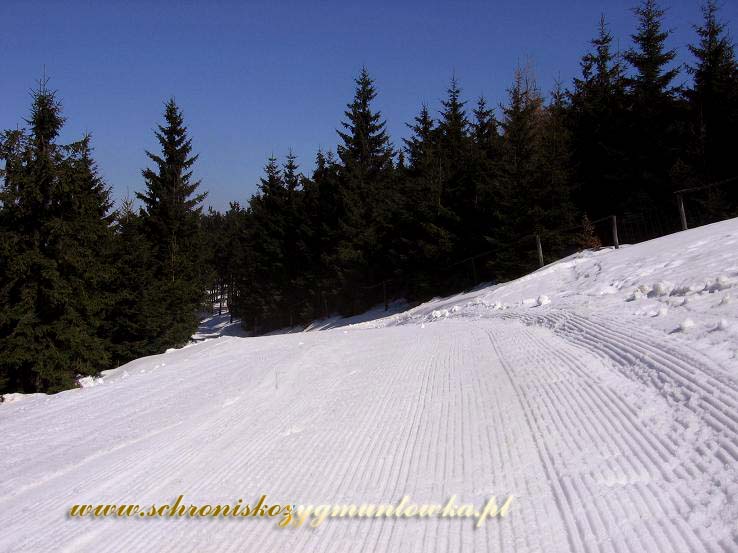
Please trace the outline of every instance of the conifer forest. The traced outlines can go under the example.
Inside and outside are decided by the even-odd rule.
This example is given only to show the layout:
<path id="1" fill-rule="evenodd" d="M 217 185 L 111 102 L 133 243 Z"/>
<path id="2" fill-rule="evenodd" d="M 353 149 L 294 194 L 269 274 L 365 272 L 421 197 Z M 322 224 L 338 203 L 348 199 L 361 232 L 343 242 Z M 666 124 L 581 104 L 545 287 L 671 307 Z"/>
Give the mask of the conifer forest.
<path id="1" fill-rule="evenodd" d="M 266 159 L 256 195 L 234 199 L 224 213 L 207 207 L 207 190 L 219 184 L 198 180 L 198 139 L 187 130 L 187 106 L 163 98 L 161 121 L 152 121 L 158 146 L 141 172 L 138 191 L 124 202 L 114 202 L 94 157 L 94 134 L 61 144 L 64 93 L 44 78 L 35 85 L 28 112 L 17 116 L 24 124 L 0 135 L 0 392 L 55 392 L 74 387 L 76 379 L 188 343 L 203 312 L 226 311 L 254 336 L 337 314 L 350 315 L 402 298 L 412 303 L 486 284 L 510 280 L 584 248 L 606 247 L 638 242 L 738 214 L 738 61 L 718 3 L 708 0 L 694 25 L 687 59 L 678 59 L 670 38 L 668 11 L 654 0 L 645 0 L 635 8 L 637 24 L 630 36 L 613 37 L 605 17 L 594 27 L 588 50 L 581 52 L 580 71 L 571 82 L 560 82 L 551 90 L 540 90 L 532 70 L 523 63 L 512 70 L 505 100 L 497 106 L 465 89 L 462 81 L 451 76 L 446 90 L 428 91 L 441 99 L 438 105 L 420 105 L 404 136 L 390 136 L 375 100 L 383 91 L 368 67 L 356 67 L 354 98 L 347 98 L 343 120 L 324 123 L 337 131 L 335 147 L 315 152 L 286 151 Z"/>

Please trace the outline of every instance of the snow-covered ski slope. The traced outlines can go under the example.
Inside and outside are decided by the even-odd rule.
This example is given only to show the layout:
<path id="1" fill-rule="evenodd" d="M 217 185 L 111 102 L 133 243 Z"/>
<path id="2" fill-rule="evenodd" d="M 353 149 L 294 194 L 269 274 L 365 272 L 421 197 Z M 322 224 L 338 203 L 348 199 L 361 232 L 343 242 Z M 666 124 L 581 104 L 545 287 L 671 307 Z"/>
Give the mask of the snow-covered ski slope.
<path id="1" fill-rule="evenodd" d="M 427 303 L 402 314 L 334 329 L 255 338 L 222 335 L 158 356 L 140 359 L 109 373 L 94 386 L 50 396 L 33 396 L 0 405 L 0 552 L 248 552 L 252 551 L 351 552 L 513 551 L 518 552 L 736 552 L 738 543 L 738 220 L 731 220 L 617 250 L 580 253 L 511 283 Z M 508 516 L 487 521 L 477 530 L 472 519 L 425 518 L 329 519 L 317 528 L 278 528 L 275 520 L 141 519 L 70 519 L 66 514 L 73 503 L 169 503 L 180 494 L 194 504 L 252 502 L 265 493 L 271 501 L 303 504 L 396 503 L 406 494 L 416 503 L 444 503 L 454 494 L 459 502 L 482 506 L 490 496 L 516 496 Z"/>

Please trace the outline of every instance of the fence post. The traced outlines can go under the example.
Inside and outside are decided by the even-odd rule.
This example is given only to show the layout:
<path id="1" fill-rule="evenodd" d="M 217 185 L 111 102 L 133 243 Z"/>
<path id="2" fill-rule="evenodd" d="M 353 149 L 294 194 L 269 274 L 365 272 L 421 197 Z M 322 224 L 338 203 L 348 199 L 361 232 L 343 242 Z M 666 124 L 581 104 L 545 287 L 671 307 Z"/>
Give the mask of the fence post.
<path id="1" fill-rule="evenodd" d="M 613 242 L 615 249 L 619 249 L 619 242 L 617 224 L 617 220 L 616 215 L 612 215 L 612 228 Z"/>
<path id="2" fill-rule="evenodd" d="M 683 200 L 683 196 L 681 193 L 677 193 L 677 198 L 680 216 L 682 228 L 682 230 L 687 230 L 688 228 L 686 217 Z"/>
<path id="3" fill-rule="evenodd" d="M 544 261 L 541 242 L 540 237 L 537 233 L 535 237 L 536 239 L 536 244 L 540 267 L 544 267 Z"/>

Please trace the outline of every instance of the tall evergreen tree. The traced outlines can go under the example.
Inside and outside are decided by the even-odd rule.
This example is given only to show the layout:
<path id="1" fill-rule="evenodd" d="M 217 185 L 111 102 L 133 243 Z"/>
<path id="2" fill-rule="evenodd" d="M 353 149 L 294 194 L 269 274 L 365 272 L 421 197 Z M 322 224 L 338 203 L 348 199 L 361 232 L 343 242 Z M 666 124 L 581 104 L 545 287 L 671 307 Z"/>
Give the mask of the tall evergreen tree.
<path id="1" fill-rule="evenodd" d="M 670 173 L 677 157 L 681 115 L 672 82 L 678 74 L 678 70 L 669 66 L 677 54 L 665 45 L 671 31 L 662 28 L 665 11 L 653 0 L 646 0 L 634 11 L 639 21 L 637 32 L 632 37 L 635 45 L 625 54 L 625 58 L 634 69 L 634 74 L 629 80 L 630 110 L 629 150 L 627 163 L 631 173 L 627 179 L 634 186 L 629 190 L 623 190 L 624 195 L 629 199 L 631 209 L 642 209 L 643 204 L 659 208 L 669 206 L 673 203 Z"/>
<path id="2" fill-rule="evenodd" d="M 663 18 L 666 12 L 653 0 L 643 0 L 642 4 L 633 10 L 639 20 L 637 32 L 631 36 L 635 46 L 625 54 L 625 58 L 635 70 L 635 74 L 631 79 L 631 92 L 634 97 L 634 101 L 642 108 L 649 107 L 658 108 L 662 102 L 673 94 L 671 86 L 673 80 L 678 74 L 678 69 L 667 67 L 674 59 L 676 55 L 675 50 L 667 48 L 666 43 L 671 31 L 663 29 Z"/>
<path id="3" fill-rule="evenodd" d="M 97 173 L 91 157 L 89 137 L 68 146 L 57 145 L 56 140 L 64 122 L 59 102 L 43 81 L 34 93 L 29 132 L 5 133 L 1 150 L 5 164 L 4 184 L 0 198 L 0 222 L 5 240 L 1 252 L 0 296 L 4 305 L 0 317 L 0 380 L 7 391 L 58 391 L 72 386 L 77 375 L 91 375 L 109 367 L 109 346 L 100 329 L 109 301 L 110 269 L 108 265 L 110 237 L 108 212 L 110 208 L 109 191 Z"/>
<path id="4" fill-rule="evenodd" d="M 738 164 L 735 159 L 733 134 L 738 123 L 738 64 L 736 60 L 734 46 L 725 28 L 725 24 L 718 19 L 718 8 L 715 0 L 709 0 L 702 8 L 703 23 L 695 28 L 699 40 L 697 44 L 690 45 L 689 49 L 695 58 L 695 63 L 688 68 L 694 79 L 693 87 L 686 92 L 690 108 L 690 121 L 691 139 L 687 156 L 692 169 L 691 185 L 702 185 L 738 176 Z M 723 194 L 721 199 L 738 205 L 738 184 L 734 184 L 732 194 Z M 730 189 L 726 186 L 712 191 L 717 192 Z"/>
<path id="5" fill-rule="evenodd" d="M 192 146 L 180 109 L 171 98 L 165 105 L 165 125 L 159 125 L 155 135 L 161 147 L 161 154 L 146 152 L 156 168 L 142 170 L 146 186 L 145 191 L 136 195 L 143 204 L 141 216 L 145 231 L 153 247 L 154 281 L 148 293 L 152 300 L 147 309 L 151 324 L 149 331 L 157 350 L 161 350 L 187 341 L 197 327 L 197 313 L 204 295 L 205 279 L 200 262 L 200 228 L 201 204 L 207 193 L 197 193 L 200 182 L 192 179 L 192 168 L 198 157 L 192 154 Z"/>
<path id="6" fill-rule="evenodd" d="M 515 73 L 514 83 L 508 91 L 508 103 L 502 107 L 503 117 L 501 123 L 503 131 L 503 142 L 499 161 L 497 165 L 496 191 L 495 230 L 490 240 L 495 249 L 494 269 L 497 279 L 504 279 L 519 275 L 526 269 L 534 267 L 534 254 L 528 249 L 522 249 L 517 240 L 541 229 L 540 210 L 535 207 L 536 196 L 535 191 L 538 168 L 536 164 L 537 148 L 539 141 L 538 133 L 543 101 L 529 69 L 518 68 Z"/>
<path id="7" fill-rule="evenodd" d="M 571 236 L 564 231 L 573 225 L 578 218 L 571 197 L 573 182 L 571 135 L 568 125 L 568 119 L 570 107 L 561 84 L 557 82 L 550 95 L 550 101 L 542 111 L 538 124 L 536 162 L 538 174 L 534 185 L 528 196 L 529 208 L 528 215 L 533 222 L 535 231 L 546 244 L 547 253 L 557 258 L 569 253 L 566 249 L 571 246 Z"/>
<path id="8" fill-rule="evenodd" d="M 338 155 L 346 171 L 359 187 L 364 187 L 369 185 L 386 171 L 391 163 L 392 151 L 386 131 L 386 122 L 382 119 L 381 112 L 373 110 L 372 103 L 377 95 L 373 80 L 369 75 L 368 70 L 364 67 L 355 81 L 356 87 L 353 101 L 347 107 L 345 114 L 346 120 L 342 124 L 345 131 L 337 131 L 343 143 L 338 146 Z"/>
<path id="9" fill-rule="evenodd" d="M 260 180 L 259 193 L 250 200 L 250 215 L 249 240 L 252 250 L 252 259 L 253 283 L 248 291 L 250 311 L 256 321 L 253 325 L 256 332 L 260 329 L 275 328 L 286 325 L 285 311 L 289 280 L 285 247 L 286 229 L 286 208 L 287 192 L 283 176 L 276 157 L 270 156 L 264 170 L 266 174 Z"/>
<path id="10" fill-rule="evenodd" d="M 345 313 L 354 312 L 366 306 L 358 301 L 357 288 L 377 281 L 387 276 L 389 269 L 385 253 L 392 236 L 388 231 L 396 205 L 395 192 L 392 186 L 393 152 L 381 113 L 372 107 L 377 94 L 374 83 L 364 67 L 357 79 L 354 97 L 345 113 L 346 119 L 342 124 L 345 131 L 337 132 L 343 143 L 338 146 L 338 154 L 341 162 L 340 185 L 338 191 L 339 229 L 340 239 L 337 244 L 331 263 L 340 283 L 341 308 Z"/>
<path id="11" fill-rule="evenodd" d="M 113 365 L 117 366 L 139 357 L 159 353 L 162 345 L 151 338 L 157 335 L 158 330 L 150 317 L 151 303 L 161 301 L 152 293 L 156 290 L 152 284 L 155 280 L 153 256 L 154 249 L 145 232 L 142 218 L 134 209 L 133 199 L 126 198 L 117 212 L 116 220 L 113 228 L 114 233 L 113 244 L 114 275 L 111 285 L 113 292 L 112 304 L 105 325 L 105 331 L 112 343 L 112 357 Z"/>
<path id="12" fill-rule="evenodd" d="M 423 104 L 419 113 L 414 119 L 414 123 L 406 125 L 412 131 L 412 135 L 408 138 L 403 140 L 407 154 L 410 169 L 419 169 L 423 165 L 429 162 L 432 157 L 433 152 L 434 128 L 434 122 L 429 113 L 427 106 Z"/>
<path id="13" fill-rule="evenodd" d="M 591 41 L 592 49 L 580 60 L 581 77 L 574 79 L 574 89 L 570 96 L 571 106 L 569 121 L 571 132 L 572 162 L 576 186 L 574 192 L 579 208 L 597 218 L 622 211 L 624 191 L 627 187 L 626 176 L 626 145 L 628 141 L 626 119 L 626 79 L 621 56 L 612 49 L 613 38 L 602 15 L 599 23 L 597 36 Z"/>
<path id="14" fill-rule="evenodd" d="M 441 102 L 443 107 L 439 124 L 441 146 L 446 160 L 446 175 L 453 175 L 463 163 L 468 152 L 468 138 L 469 124 L 465 110 L 466 102 L 461 100 L 461 90 L 455 77 L 452 77 L 450 85 L 447 91 L 447 98 Z"/>

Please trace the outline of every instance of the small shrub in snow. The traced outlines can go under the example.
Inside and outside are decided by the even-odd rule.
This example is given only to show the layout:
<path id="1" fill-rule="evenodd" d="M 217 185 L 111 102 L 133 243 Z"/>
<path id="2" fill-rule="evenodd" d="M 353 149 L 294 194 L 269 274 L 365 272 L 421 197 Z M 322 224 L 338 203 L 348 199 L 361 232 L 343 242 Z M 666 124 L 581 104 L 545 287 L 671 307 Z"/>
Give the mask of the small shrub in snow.
<path id="1" fill-rule="evenodd" d="M 595 228 L 586 214 L 585 214 L 582 220 L 582 229 L 581 233 L 577 238 L 578 246 L 582 249 L 590 249 L 595 250 L 601 248 L 603 245 L 595 233 Z"/>

